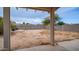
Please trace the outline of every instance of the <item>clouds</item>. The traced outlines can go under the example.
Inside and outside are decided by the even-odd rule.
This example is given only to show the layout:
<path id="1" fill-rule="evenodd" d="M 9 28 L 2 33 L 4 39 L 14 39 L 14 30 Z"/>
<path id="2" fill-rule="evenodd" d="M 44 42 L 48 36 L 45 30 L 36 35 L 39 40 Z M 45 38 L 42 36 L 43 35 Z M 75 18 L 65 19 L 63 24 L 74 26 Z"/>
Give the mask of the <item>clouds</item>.
<path id="1" fill-rule="evenodd" d="M 11 20 L 16 22 L 19 23 L 25 22 L 28 23 L 36 24 L 41 23 L 41 21 L 45 18 L 49 16 L 49 14 L 47 12 L 41 11 L 29 10 L 31 9 L 28 10 L 20 8 L 17 10 L 16 8 L 12 7 L 10 11 L 11 11 Z M 77 7 L 70 7 L 72 8 L 68 7 L 61 7 L 63 8 L 59 8 L 56 12 L 61 18 L 63 22 L 64 21 L 66 23 L 79 23 L 79 8 Z M 3 9 L 1 6 L 0 11 L 0 16 L 3 16 Z"/>
<path id="2" fill-rule="evenodd" d="M 22 8 L 19 8 L 18 10 L 15 8 L 11 8 L 11 16 L 14 17 L 23 17 L 24 18 L 25 17 L 29 19 L 30 18 L 44 18 L 48 16 L 48 13 L 47 12 L 43 12 L 37 11 L 36 12 L 33 10 L 29 10 L 31 9 L 27 10 Z"/>
<path id="3" fill-rule="evenodd" d="M 46 12 L 42 11 L 29 10 L 31 9 L 28 10 L 20 8 L 18 10 L 15 8 L 11 8 L 11 17 L 12 21 L 14 21 L 18 23 L 23 23 L 23 22 L 35 24 L 41 23 L 42 20 L 48 16 L 50 15 Z"/>
<path id="4" fill-rule="evenodd" d="M 27 23 L 36 24 L 40 24 L 43 19 L 37 18 L 33 19 L 35 18 L 28 18 L 28 19 L 24 17 L 25 18 L 21 17 L 19 17 L 13 18 L 15 17 L 12 18 L 11 16 L 11 20 L 16 22 L 17 23 L 23 23 L 23 22 Z"/>
<path id="5" fill-rule="evenodd" d="M 11 20 L 16 22 L 17 23 L 21 23 L 25 22 L 28 23 L 37 24 L 41 23 L 42 20 L 49 15 L 47 12 L 41 11 L 30 10 L 29 8 L 29 10 L 23 9 L 21 8 L 17 10 L 16 8 L 12 7 L 10 11 L 10 16 Z M 0 16 L 3 16 L 3 8 L 1 6 L 0 11 Z"/>
<path id="6" fill-rule="evenodd" d="M 57 10 L 57 14 L 62 18 L 62 22 L 63 21 L 66 23 L 79 23 L 79 8 L 77 7 L 73 7 L 69 8 L 68 6 L 68 8 L 66 7 L 64 8 L 59 8 L 61 9 Z"/>

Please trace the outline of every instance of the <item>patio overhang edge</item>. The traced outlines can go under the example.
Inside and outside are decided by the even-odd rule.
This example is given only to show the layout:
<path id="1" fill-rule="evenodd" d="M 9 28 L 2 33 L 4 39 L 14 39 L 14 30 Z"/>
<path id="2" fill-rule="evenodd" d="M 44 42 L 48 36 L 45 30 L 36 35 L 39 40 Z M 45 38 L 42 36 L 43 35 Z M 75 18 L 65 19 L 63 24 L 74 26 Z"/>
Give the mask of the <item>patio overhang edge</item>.
<path id="1" fill-rule="evenodd" d="M 60 7 L 15 7 L 18 8 L 24 8 L 37 10 L 50 12 L 50 9 L 53 8 L 53 10 L 57 11 L 56 10 Z"/>

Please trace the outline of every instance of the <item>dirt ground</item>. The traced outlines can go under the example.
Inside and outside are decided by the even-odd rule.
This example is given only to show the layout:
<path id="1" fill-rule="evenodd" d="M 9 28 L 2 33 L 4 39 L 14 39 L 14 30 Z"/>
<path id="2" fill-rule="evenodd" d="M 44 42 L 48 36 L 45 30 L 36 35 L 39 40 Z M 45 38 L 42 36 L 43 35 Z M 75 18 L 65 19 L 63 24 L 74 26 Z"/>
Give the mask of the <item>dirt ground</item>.
<path id="1" fill-rule="evenodd" d="M 17 31 L 14 33 L 13 34 L 11 37 L 11 48 L 13 49 L 22 48 L 26 48 L 24 47 L 28 48 L 33 46 L 37 46 L 40 45 L 49 44 L 50 40 L 49 39 L 49 35 L 45 35 L 41 33 L 43 30 L 29 30 L 23 31 L 25 30 L 21 30 Z"/>
<path id="2" fill-rule="evenodd" d="M 49 30 L 25 30 L 27 31 L 21 30 L 17 30 L 19 31 L 14 32 L 12 36 L 11 37 L 11 47 L 12 49 L 23 48 L 28 48 L 33 46 L 42 45 L 50 44 L 50 36 L 49 32 L 50 34 Z M 55 39 L 57 42 L 66 41 L 72 40 L 75 39 L 79 39 L 79 33 L 73 32 L 67 32 L 55 31 Z"/>
<path id="3" fill-rule="evenodd" d="M 50 39 L 49 30 L 18 30 L 14 32 L 12 32 L 11 39 L 11 49 L 17 49 L 24 48 L 28 48 L 34 46 L 43 45 L 50 44 Z M 75 39 L 79 39 L 79 33 L 73 32 L 67 32 L 59 31 L 55 31 L 55 38 L 56 42 L 67 41 Z"/>

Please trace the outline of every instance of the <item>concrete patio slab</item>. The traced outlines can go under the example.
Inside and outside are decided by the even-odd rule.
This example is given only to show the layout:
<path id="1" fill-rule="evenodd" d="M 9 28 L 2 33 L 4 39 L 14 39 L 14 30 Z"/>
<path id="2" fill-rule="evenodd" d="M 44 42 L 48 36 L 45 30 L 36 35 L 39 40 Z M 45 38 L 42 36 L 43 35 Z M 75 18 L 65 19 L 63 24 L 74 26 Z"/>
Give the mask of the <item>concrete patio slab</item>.
<path id="1" fill-rule="evenodd" d="M 16 51 L 79 51 L 79 39 L 74 39 L 76 40 L 66 41 L 57 43 L 59 44 L 55 46 L 49 45 L 44 45 L 33 47 L 29 48 L 19 49 Z"/>
<path id="2" fill-rule="evenodd" d="M 74 39 L 76 40 L 66 41 L 58 43 L 59 45 L 70 51 L 79 51 L 79 39 Z"/>
<path id="3" fill-rule="evenodd" d="M 42 46 L 38 46 L 29 48 L 19 49 L 15 51 L 68 51 L 66 49 L 62 47 L 57 45 L 58 46 L 46 45 L 40 45 Z"/>

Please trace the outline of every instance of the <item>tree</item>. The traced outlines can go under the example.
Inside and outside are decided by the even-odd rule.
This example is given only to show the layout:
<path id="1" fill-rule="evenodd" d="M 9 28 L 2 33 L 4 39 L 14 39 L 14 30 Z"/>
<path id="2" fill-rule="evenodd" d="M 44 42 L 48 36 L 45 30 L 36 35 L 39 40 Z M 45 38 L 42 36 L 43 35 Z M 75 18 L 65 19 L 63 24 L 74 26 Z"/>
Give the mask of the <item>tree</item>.
<path id="1" fill-rule="evenodd" d="M 25 22 L 23 22 L 23 25 L 25 25 Z"/>
<path id="2" fill-rule="evenodd" d="M 50 21 L 51 20 L 46 19 L 42 21 L 42 24 L 45 25 L 49 25 Z"/>
<path id="3" fill-rule="evenodd" d="M 31 23 L 26 23 L 26 25 L 30 24 Z"/>
<path id="4" fill-rule="evenodd" d="M 56 14 L 55 17 L 55 23 L 59 22 L 61 19 L 59 16 L 59 15 Z"/>
<path id="5" fill-rule="evenodd" d="M 61 21 L 60 21 L 56 24 L 59 25 L 64 25 L 65 23 Z"/>
<path id="6" fill-rule="evenodd" d="M 23 22 L 23 26 L 26 31 L 26 24 L 27 23 Z"/>
<path id="7" fill-rule="evenodd" d="M 45 25 L 49 25 L 50 23 L 50 18 L 48 17 L 46 18 L 44 18 L 46 19 L 42 21 L 42 24 Z M 60 20 L 61 19 L 56 13 L 55 18 L 55 24 L 57 24 Z"/>

